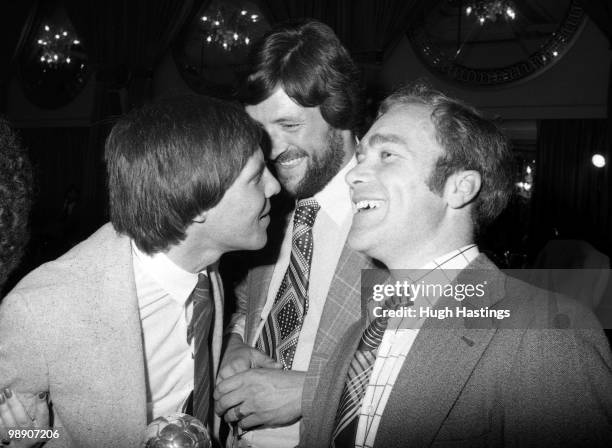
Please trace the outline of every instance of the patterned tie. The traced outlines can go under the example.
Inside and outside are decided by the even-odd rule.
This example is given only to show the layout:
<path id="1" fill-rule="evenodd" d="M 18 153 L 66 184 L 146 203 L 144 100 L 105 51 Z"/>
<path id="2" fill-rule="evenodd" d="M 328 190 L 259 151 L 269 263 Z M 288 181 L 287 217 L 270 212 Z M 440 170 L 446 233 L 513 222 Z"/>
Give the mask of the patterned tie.
<path id="1" fill-rule="evenodd" d="M 192 337 L 194 341 L 194 372 L 193 415 L 208 426 L 210 402 L 210 386 L 212 379 L 212 366 L 209 349 L 210 335 L 210 328 L 214 313 L 214 303 L 212 299 L 210 279 L 207 274 L 199 273 L 198 281 L 188 300 L 192 300 L 193 306 L 193 315 L 187 330 L 187 342 L 191 343 Z"/>
<path id="2" fill-rule="evenodd" d="M 281 284 L 271 311 L 268 317 L 257 342 L 256 347 L 283 364 L 285 370 L 291 369 L 304 317 L 308 310 L 308 299 L 307 295 L 313 248 L 312 228 L 320 206 L 313 198 L 298 201 L 294 217 L 294 222 L 290 262 Z"/>
<path id="3" fill-rule="evenodd" d="M 388 317 L 384 315 L 372 320 L 362 335 L 357 349 L 350 363 L 345 384 L 338 407 L 332 440 L 332 448 L 354 447 L 359 412 L 374 365 L 376 358 L 376 351 L 381 343 L 388 324 Z M 395 297 L 386 300 L 383 309 L 394 309 L 401 305 L 410 303 Z"/>

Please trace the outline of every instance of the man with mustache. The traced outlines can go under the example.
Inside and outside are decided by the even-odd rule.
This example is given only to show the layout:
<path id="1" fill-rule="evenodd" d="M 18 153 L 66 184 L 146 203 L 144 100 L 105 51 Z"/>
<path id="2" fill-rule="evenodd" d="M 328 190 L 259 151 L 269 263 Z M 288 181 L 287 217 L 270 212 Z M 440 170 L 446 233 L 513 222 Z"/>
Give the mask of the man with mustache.
<path id="1" fill-rule="evenodd" d="M 115 124 L 106 142 L 105 153 L 107 168 L 111 222 L 55 261 L 43 265 L 25 277 L 4 299 L 0 308 L 0 425 L 2 439 L 16 423 L 15 391 L 19 393 L 29 413 L 49 394 L 58 438 L 49 439 L 46 446 L 111 447 L 138 447 L 148 421 L 188 409 L 212 430 L 211 394 L 221 352 L 223 293 L 216 266 L 221 255 L 230 251 L 259 249 L 266 245 L 270 206 L 269 199 L 281 189 L 266 166 L 260 145 L 261 131 L 240 106 L 196 95 L 164 99 L 129 113 Z"/>
<path id="2" fill-rule="evenodd" d="M 260 260 L 260 265 L 250 270 L 246 279 L 238 290 L 238 311 L 233 317 L 232 332 L 220 370 L 215 395 L 217 412 L 247 432 L 239 435 L 239 443 L 268 448 L 295 446 L 298 442 L 301 416 L 312 412 L 312 397 L 322 367 L 328 360 L 341 335 L 360 315 L 359 290 L 360 268 L 370 266 L 367 258 L 351 250 L 345 244 L 352 217 L 348 188 L 344 181 L 345 173 L 354 166 L 355 136 L 362 109 L 360 75 L 349 54 L 329 27 L 315 21 L 282 24 L 265 36 L 254 48 L 248 77 L 242 95 L 246 110 L 266 130 L 271 142 L 271 158 L 280 184 L 296 205 L 283 224 L 284 233 L 272 235 L 278 251 L 270 260 Z M 282 369 L 260 368 L 272 358 Z"/>
<path id="3" fill-rule="evenodd" d="M 308 419 L 299 447 L 376 447 L 393 448 L 435 446 L 609 446 L 612 439 L 612 358 L 608 343 L 594 315 L 575 301 L 534 287 L 501 273 L 475 244 L 476 234 L 503 210 L 511 193 L 513 160 L 508 142 L 496 126 L 471 107 L 423 85 L 398 90 L 382 103 L 378 117 L 357 148 L 357 164 L 346 176 L 357 212 L 348 237 L 349 245 L 385 264 L 395 281 L 415 286 L 452 286 L 452 293 L 407 294 L 391 288 L 387 302 L 364 295 L 365 322 L 356 323 L 337 346 L 322 375 L 313 401 L 319 412 Z M 446 311 L 444 319 L 430 316 Z"/>

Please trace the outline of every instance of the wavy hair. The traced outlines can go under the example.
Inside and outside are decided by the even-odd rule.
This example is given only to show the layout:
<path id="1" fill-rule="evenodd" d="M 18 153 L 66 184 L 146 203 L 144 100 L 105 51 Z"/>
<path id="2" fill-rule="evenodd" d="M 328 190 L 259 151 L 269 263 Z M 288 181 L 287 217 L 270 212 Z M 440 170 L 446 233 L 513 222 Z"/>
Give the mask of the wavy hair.
<path id="1" fill-rule="evenodd" d="M 320 22 L 312 20 L 285 21 L 275 27 L 256 43 L 250 54 L 250 71 L 238 95 L 240 100 L 247 105 L 259 104 L 273 94 L 278 87 L 282 87 L 286 94 L 303 107 L 313 107 L 320 106 L 321 113 L 326 122 L 335 128 L 357 131 L 361 123 L 363 112 L 363 92 L 360 72 L 347 51 L 330 27 Z"/>
<path id="2" fill-rule="evenodd" d="M 0 288 L 4 284 L 10 273 L 18 264 L 21 259 L 26 245 L 29 239 L 29 232 L 28 219 L 31 206 L 32 184 L 32 172 L 28 156 L 17 134 L 12 130 L 7 121 L 0 117 Z"/>

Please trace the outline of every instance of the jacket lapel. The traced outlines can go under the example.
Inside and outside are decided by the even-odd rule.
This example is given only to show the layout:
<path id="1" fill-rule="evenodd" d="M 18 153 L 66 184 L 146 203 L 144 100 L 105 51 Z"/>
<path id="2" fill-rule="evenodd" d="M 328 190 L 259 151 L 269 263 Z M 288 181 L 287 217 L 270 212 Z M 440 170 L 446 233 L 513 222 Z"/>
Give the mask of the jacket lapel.
<path id="1" fill-rule="evenodd" d="M 317 412 L 303 413 L 303 423 L 300 428 L 300 442 L 299 447 L 305 447 L 312 448 L 329 446 L 334 428 L 336 413 L 343 390 L 347 374 L 348 368 L 359 343 L 364 328 L 360 320 L 350 327 L 341 342 L 334 349 L 317 385 L 316 400 L 313 405 Z"/>
<path id="2" fill-rule="evenodd" d="M 247 337 L 247 343 L 253 346 L 256 341 L 256 331 L 260 323 L 262 310 L 265 305 L 267 298 L 270 284 L 274 270 L 274 264 L 269 265 L 260 266 L 252 270 L 250 274 L 248 291 L 258 291 L 258 295 L 254 298 L 249 297 L 248 304 L 248 310 L 246 328 L 248 332 Z"/>
<path id="3" fill-rule="evenodd" d="M 488 320 L 477 328 L 464 319 L 443 319 L 430 318 L 425 321 L 401 369 L 386 407 L 377 434 L 375 447 L 430 446 L 438 431 L 488 345 L 496 330 L 492 321 Z M 447 307 L 454 309 L 458 306 L 477 309 L 487 306 L 492 306 L 504 297 L 504 275 L 482 255 L 458 275 L 457 283 L 475 283 L 486 280 L 488 284 L 486 289 L 487 293 L 481 298 L 473 298 L 458 302 L 452 297 L 442 298 L 435 309 Z M 485 277 L 480 270 L 490 270 Z"/>
<path id="4" fill-rule="evenodd" d="M 361 270 L 374 268 L 372 261 L 367 257 L 351 249 L 345 244 L 337 265 L 331 285 L 326 299 L 313 349 L 313 355 L 328 356 L 338 344 L 341 337 L 346 331 L 350 325 L 359 320 L 361 316 Z"/>
<path id="5" fill-rule="evenodd" d="M 266 303 L 269 289 L 275 266 L 280 254 L 286 231 L 291 231 L 291 212 L 296 204 L 293 199 L 275 196 L 273 200 L 270 226 L 268 230 L 269 240 L 265 248 L 257 252 L 252 267 L 249 272 L 247 282 L 247 292 L 257 291 L 257 296 L 248 298 L 246 322 L 246 342 L 253 346 L 256 342 L 256 332 L 261 320 L 261 312 Z"/>
<path id="6" fill-rule="evenodd" d="M 361 269 L 375 268 L 372 261 L 367 257 L 351 249 L 345 244 L 336 269 L 324 307 L 318 329 L 308 370 L 306 374 L 302 396 L 302 413 L 306 421 L 313 412 L 319 413 L 319 409 L 314 410 L 312 406 L 315 392 L 318 386 L 321 375 L 349 328 L 356 323 L 361 322 Z M 300 428 L 304 430 L 304 424 Z"/>
<path id="7" fill-rule="evenodd" d="M 105 384 L 105 401 L 121 409 L 122 427 L 131 427 L 135 433 L 145 428 L 147 421 L 147 394 L 141 326 L 133 269 L 131 247 L 128 238 L 117 235 L 109 224 L 106 230 L 110 236 L 104 241 L 105 250 L 100 258 L 95 261 L 95 271 L 99 274 L 97 298 L 90 302 L 95 311 L 91 313 L 97 320 L 97 330 L 102 336 L 98 347 L 91 347 L 99 354 L 96 358 L 96 365 L 89 366 L 83 373 L 91 376 L 92 384 Z M 102 410 L 105 415 L 100 415 L 100 422 L 108 420 L 108 407 L 90 411 Z"/>
<path id="8" fill-rule="evenodd" d="M 213 378 L 216 378 L 221 354 L 223 329 L 223 321 L 224 299 L 223 284 L 220 277 L 217 262 L 208 268 L 212 290 L 212 296 L 214 303 L 213 334 L 211 345 L 212 351 L 211 349 L 213 364 Z"/>

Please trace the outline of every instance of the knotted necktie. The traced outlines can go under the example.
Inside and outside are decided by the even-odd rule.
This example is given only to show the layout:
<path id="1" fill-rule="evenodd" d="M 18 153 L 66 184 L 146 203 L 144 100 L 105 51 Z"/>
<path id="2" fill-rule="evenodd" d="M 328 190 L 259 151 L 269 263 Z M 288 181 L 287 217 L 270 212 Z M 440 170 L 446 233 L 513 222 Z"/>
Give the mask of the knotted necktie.
<path id="1" fill-rule="evenodd" d="M 212 378 L 212 366 L 209 349 L 210 337 L 210 328 L 214 312 L 214 304 L 212 296 L 209 276 L 200 272 L 196 286 L 188 299 L 193 302 L 193 315 L 187 330 L 187 342 L 191 343 L 192 337 L 194 342 L 194 383 L 192 415 L 202 421 L 206 426 L 209 422 L 210 390 Z"/>
<path id="2" fill-rule="evenodd" d="M 276 297 L 271 311 L 268 316 L 256 345 L 257 348 L 283 364 L 284 369 L 291 369 L 304 317 L 308 310 L 308 288 L 313 249 L 313 240 L 312 229 L 320 206 L 313 198 L 298 201 L 294 217 L 290 262 Z"/>
<path id="3" fill-rule="evenodd" d="M 376 358 L 376 351 L 381 343 L 388 324 L 388 317 L 384 315 L 372 320 L 362 335 L 357 349 L 350 363 L 345 384 L 336 415 L 336 420 L 332 437 L 332 448 L 354 447 L 359 413 Z M 385 302 L 383 309 L 394 309 L 401 305 L 399 298 L 394 297 Z"/>

